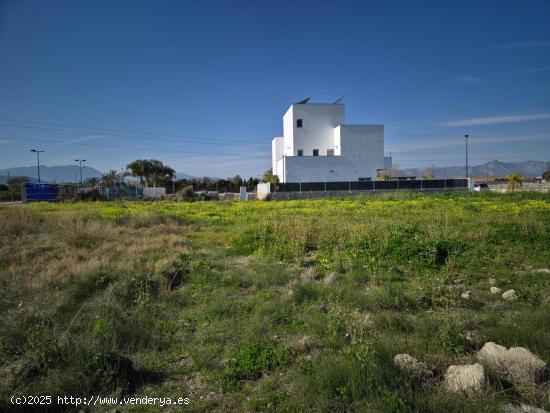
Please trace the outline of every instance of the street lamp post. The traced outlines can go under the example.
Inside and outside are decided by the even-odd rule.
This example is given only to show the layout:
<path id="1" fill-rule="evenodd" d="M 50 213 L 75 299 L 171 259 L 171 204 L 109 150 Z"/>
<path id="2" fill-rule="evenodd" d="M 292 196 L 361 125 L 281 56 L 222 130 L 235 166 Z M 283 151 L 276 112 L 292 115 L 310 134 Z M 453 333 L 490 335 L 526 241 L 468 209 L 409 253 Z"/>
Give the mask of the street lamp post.
<path id="1" fill-rule="evenodd" d="M 86 162 L 86 160 L 84 159 L 77 159 L 74 161 L 79 162 L 80 179 L 80 184 L 82 187 L 83 182 L 82 175 L 82 162 Z"/>
<path id="2" fill-rule="evenodd" d="M 466 164 L 465 167 L 465 175 L 467 180 L 468 178 L 468 141 L 469 135 L 467 134 L 464 135 L 465 139 L 466 146 L 465 157 Z"/>
<path id="3" fill-rule="evenodd" d="M 32 149 L 29 151 L 36 153 L 37 157 L 37 165 L 38 179 L 38 183 L 41 183 L 40 174 L 40 166 L 39 153 L 46 152 L 43 150 Z"/>

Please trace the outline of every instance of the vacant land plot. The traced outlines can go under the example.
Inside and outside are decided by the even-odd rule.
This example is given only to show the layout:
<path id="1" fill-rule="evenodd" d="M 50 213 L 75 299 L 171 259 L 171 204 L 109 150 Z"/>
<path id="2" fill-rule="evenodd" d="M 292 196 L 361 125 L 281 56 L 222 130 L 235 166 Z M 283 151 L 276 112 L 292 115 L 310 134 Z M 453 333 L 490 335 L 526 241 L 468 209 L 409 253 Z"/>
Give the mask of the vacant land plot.
<path id="1" fill-rule="evenodd" d="M 550 408 L 547 377 L 523 386 L 487 368 L 488 384 L 476 392 L 454 394 L 446 392 L 442 379 L 449 365 L 476 363 L 476 352 L 489 340 L 504 346 L 523 346 L 547 363 L 550 359 L 550 260 L 550 196 L 524 193 L 504 195 L 484 194 L 402 195 L 398 198 L 234 203 L 111 203 L 39 204 L 0 207 L 0 410 L 17 410 L 8 400 L 13 395 L 119 396 L 189 398 L 189 406 L 115 406 L 121 411 L 419 411 L 426 412 L 501 411 L 506 402 Z M 411 374 L 394 365 L 393 357 L 406 352 L 426 364 L 426 378 Z M 502 299 L 501 293 L 514 288 L 516 300 Z M 90 410 L 114 410 L 114 406 L 95 407 Z M 68 411 L 87 407 L 64 406 Z M 502 289 L 493 295 L 490 287 Z M 61 410 L 54 402 L 50 410 Z"/>

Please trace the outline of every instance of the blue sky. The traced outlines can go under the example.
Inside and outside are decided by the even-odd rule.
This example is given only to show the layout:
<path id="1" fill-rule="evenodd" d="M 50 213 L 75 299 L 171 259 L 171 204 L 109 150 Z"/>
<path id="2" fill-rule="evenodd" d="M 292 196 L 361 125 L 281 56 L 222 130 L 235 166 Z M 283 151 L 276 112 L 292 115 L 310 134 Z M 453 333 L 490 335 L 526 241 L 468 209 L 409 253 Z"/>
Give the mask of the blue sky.
<path id="1" fill-rule="evenodd" d="M 345 94 L 347 123 L 384 123 L 386 132 L 386 147 L 400 167 L 462 165 L 464 155 L 463 134 L 470 133 L 471 163 L 478 164 L 495 158 L 503 161 L 550 160 L 550 2 L 542 0 L 512 1 L 356 1 L 323 2 L 263 1 L 46 1 L 4 0 L 0 2 L 0 169 L 35 164 L 31 148 L 45 149 L 40 161 L 47 165 L 73 164 L 75 158 L 87 158 L 88 164 L 102 171 L 122 167 L 135 158 L 157 158 L 181 172 L 197 175 L 224 176 L 257 176 L 270 167 L 271 138 L 282 134 L 282 115 L 291 103 L 311 95 L 312 101 L 331 102 Z"/>

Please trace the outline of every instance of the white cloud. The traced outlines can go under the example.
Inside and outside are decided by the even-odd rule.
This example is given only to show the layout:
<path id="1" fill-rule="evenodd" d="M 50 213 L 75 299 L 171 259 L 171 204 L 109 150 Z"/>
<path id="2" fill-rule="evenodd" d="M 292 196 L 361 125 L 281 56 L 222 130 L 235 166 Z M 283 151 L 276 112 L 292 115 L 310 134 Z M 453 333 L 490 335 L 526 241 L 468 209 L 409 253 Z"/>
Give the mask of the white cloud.
<path id="1" fill-rule="evenodd" d="M 544 113 L 540 114 L 534 114 L 518 115 L 502 116 L 475 118 L 444 122 L 439 124 L 443 126 L 453 127 L 462 126 L 495 125 L 500 124 L 520 122 L 524 122 L 550 119 L 550 113 Z"/>
<path id="2" fill-rule="evenodd" d="M 401 153 L 405 153 L 419 151 L 424 151 L 432 149 L 444 149 L 464 145 L 464 138 L 434 137 L 429 140 L 421 141 L 417 141 L 415 137 L 415 142 L 411 143 L 401 143 L 394 145 L 387 145 L 392 152 Z M 521 142 L 521 143 L 548 139 L 548 134 L 537 134 L 533 135 L 520 135 L 498 136 L 486 136 L 474 137 L 470 136 L 469 143 L 470 145 L 497 144 L 508 142 Z"/>
<path id="3" fill-rule="evenodd" d="M 89 136 L 85 136 L 66 141 L 57 144 L 60 145 L 66 145 L 83 142 L 98 139 L 108 137 L 105 135 L 87 135 Z"/>
<path id="4" fill-rule="evenodd" d="M 11 140 L 0 140 L 0 144 L 8 144 L 14 142 Z"/>

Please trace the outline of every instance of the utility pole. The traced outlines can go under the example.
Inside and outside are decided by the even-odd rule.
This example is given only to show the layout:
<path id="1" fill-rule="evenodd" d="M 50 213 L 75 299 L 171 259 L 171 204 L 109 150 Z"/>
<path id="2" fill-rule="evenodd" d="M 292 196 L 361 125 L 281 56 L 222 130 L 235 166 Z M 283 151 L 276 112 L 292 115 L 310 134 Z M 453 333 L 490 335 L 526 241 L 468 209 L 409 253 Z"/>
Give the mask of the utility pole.
<path id="1" fill-rule="evenodd" d="M 431 168 L 431 178 L 434 179 L 435 179 L 434 171 L 434 167 L 432 163 Z"/>
<path id="2" fill-rule="evenodd" d="M 465 149 L 466 147 L 465 154 L 465 176 L 467 180 L 468 178 L 468 141 L 469 135 L 467 134 L 464 135 L 465 139 L 465 145 L 466 143 Z"/>
<path id="3" fill-rule="evenodd" d="M 74 161 L 79 162 L 80 178 L 80 185 L 81 187 L 83 183 L 82 170 L 82 162 L 86 162 L 86 160 L 84 159 L 77 159 Z"/>
<path id="4" fill-rule="evenodd" d="M 40 174 L 40 166 L 39 153 L 42 153 L 46 151 L 42 150 L 32 149 L 29 151 L 36 153 L 37 155 L 37 165 L 38 179 L 38 183 L 41 183 Z"/>

